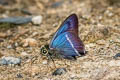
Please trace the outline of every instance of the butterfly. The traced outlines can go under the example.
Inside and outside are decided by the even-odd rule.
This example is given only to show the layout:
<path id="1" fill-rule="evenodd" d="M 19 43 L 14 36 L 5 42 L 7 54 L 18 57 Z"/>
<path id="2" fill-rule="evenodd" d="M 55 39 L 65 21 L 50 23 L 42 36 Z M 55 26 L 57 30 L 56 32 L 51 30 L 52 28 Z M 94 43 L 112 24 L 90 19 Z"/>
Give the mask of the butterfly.
<path id="1" fill-rule="evenodd" d="M 45 46 L 41 48 L 41 52 L 44 54 L 47 54 L 52 55 L 54 53 L 58 54 L 64 58 L 67 59 L 76 59 L 76 56 L 81 56 L 85 55 L 85 47 L 82 41 L 79 37 L 78 32 L 78 19 L 76 14 L 71 14 L 70 16 L 65 19 L 65 20 L 55 33 L 49 45 L 45 45 Z"/>

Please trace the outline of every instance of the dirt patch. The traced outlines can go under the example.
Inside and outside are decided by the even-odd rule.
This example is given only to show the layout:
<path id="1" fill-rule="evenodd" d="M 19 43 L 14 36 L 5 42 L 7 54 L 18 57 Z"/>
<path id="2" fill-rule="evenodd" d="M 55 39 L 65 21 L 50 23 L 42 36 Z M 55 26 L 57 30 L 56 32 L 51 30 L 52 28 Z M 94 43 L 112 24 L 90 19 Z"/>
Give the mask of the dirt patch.
<path id="1" fill-rule="evenodd" d="M 120 13 L 119 2 L 113 2 L 113 0 L 74 0 L 76 1 L 70 0 L 55 0 L 51 1 L 47 0 L 44 1 L 40 0 L 34 0 L 36 1 L 30 0 L 23 1 L 21 0 L 12 0 L 14 1 L 10 2 L 7 0 L 4 1 L 8 1 L 6 6 L 4 3 L 3 5 L 0 1 L 0 17 L 2 18 L 10 16 L 36 16 L 40 15 L 43 17 L 42 22 L 40 25 L 35 25 L 31 23 L 20 25 L 7 25 L 0 24 L 0 37 L 0 57 L 5 56 L 9 56 L 18 57 L 22 59 L 21 65 L 17 65 L 13 66 L 10 65 L 6 66 L 0 66 L 0 79 L 3 80 L 23 79 L 34 80 L 49 80 L 47 79 L 56 80 L 111 80 L 109 79 L 114 80 L 114 79 L 118 80 L 120 79 L 119 75 L 120 73 L 119 68 L 120 70 L 120 63 L 119 57 L 116 61 L 113 57 L 115 55 L 120 52 Z M 54 65 L 52 61 L 50 60 L 48 61 L 46 57 L 42 56 L 40 52 L 40 48 L 42 45 L 49 44 L 50 41 L 54 33 L 60 25 L 65 19 L 68 16 L 73 13 L 76 13 L 78 17 L 79 21 L 79 35 L 80 37 L 83 41 L 85 45 L 86 51 L 88 51 L 87 55 L 83 57 L 79 57 L 76 61 L 74 61 L 55 59 L 55 64 L 57 68 L 66 68 L 67 70 L 68 71 L 64 74 L 59 76 L 52 76 L 52 71 L 53 73 L 55 69 L 56 70 Z M 28 46 L 30 45 L 24 46 L 24 40 L 26 40 L 27 39 L 32 39 L 32 43 L 36 44 L 33 46 Z"/>

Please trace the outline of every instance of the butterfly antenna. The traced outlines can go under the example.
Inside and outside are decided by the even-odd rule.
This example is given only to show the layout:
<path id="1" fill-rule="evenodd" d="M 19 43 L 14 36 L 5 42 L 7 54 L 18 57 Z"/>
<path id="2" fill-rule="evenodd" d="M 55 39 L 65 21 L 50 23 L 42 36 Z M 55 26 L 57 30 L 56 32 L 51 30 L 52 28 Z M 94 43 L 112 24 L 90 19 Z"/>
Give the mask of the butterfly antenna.
<path id="1" fill-rule="evenodd" d="M 50 53 L 48 53 L 50 58 L 52 61 L 55 67 L 56 68 L 57 68 L 55 64 L 55 62 L 53 58 L 51 57 Z"/>

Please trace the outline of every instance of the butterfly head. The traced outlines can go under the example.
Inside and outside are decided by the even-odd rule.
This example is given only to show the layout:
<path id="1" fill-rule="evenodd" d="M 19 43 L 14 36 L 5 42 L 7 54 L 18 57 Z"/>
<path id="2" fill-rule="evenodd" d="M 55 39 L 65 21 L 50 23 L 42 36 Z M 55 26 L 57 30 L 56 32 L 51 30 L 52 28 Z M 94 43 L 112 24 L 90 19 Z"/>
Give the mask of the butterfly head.
<path id="1" fill-rule="evenodd" d="M 40 49 L 41 54 L 46 56 L 47 54 L 48 56 L 49 50 L 49 45 L 43 45 Z"/>
<path id="2" fill-rule="evenodd" d="M 59 58 L 61 56 L 59 55 L 58 53 L 57 55 L 58 51 L 53 50 L 49 48 L 49 45 L 43 45 L 40 49 L 41 54 L 44 56 L 55 58 Z"/>

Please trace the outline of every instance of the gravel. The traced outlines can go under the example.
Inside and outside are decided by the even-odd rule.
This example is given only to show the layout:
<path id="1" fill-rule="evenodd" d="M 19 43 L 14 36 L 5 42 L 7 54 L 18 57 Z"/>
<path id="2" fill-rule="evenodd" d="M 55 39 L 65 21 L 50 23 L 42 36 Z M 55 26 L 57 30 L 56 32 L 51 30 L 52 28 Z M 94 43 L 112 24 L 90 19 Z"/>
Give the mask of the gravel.
<path id="1" fill-rule="evenodd" d="M 5 57 L 3 56 L 0 60 L 0 65 L 11 65 L 9 64 L 19 65 L 21 63 L 21 59 L 20 58 L 10 57 L 11 56 Z"/>
<path id="2" fill-rule="evenodd" d="M 68 71 L 64 68 L 58 68 L 51 74 L 54 75 L 61 75 L 66 73 Z"/>

